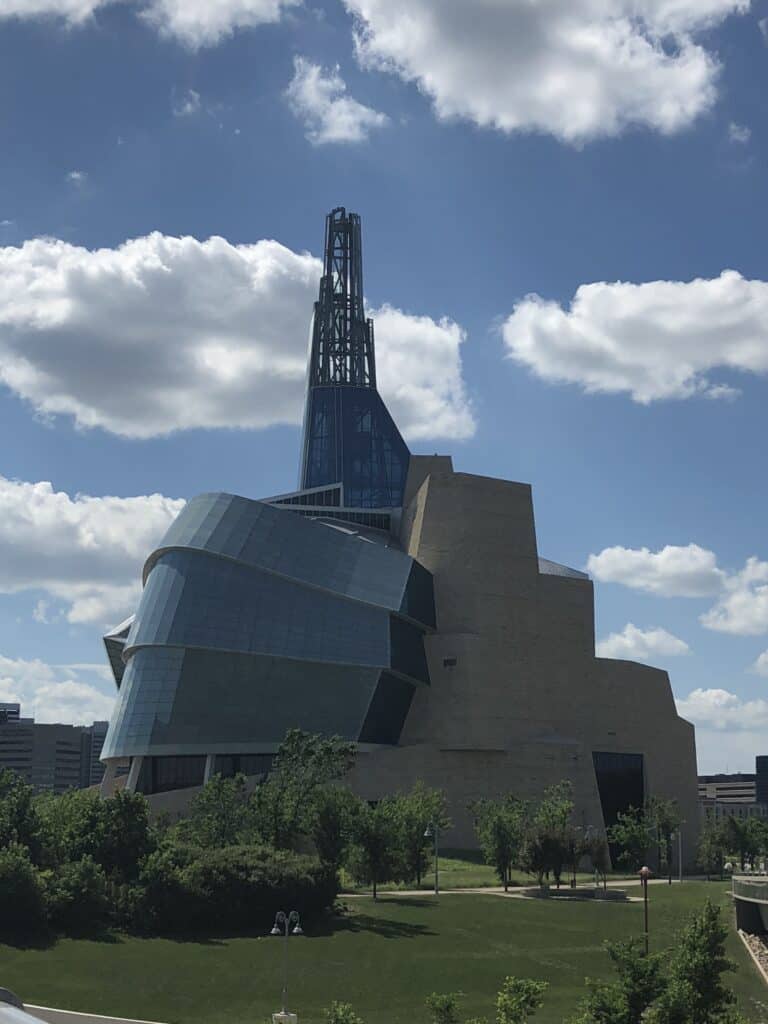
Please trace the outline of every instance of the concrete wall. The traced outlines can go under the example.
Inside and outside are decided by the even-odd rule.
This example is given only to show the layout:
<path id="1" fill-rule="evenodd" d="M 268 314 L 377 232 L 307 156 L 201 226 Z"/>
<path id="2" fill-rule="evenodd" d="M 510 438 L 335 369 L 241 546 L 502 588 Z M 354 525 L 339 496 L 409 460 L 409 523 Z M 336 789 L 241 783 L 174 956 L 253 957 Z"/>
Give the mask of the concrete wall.
<path id="1" fill-rule="evenodd" d="M 594 658 L 593 586 L 590 580 L 540 574 L 530 486 L 448 471 L 442 466 L 424 476 L 424 464 L 415 456 L 411 472 L 421 479 L 403 516 L 401 540 L 404 549 L 434 574 L 438 630 L 426 640 L 431 686 L 416 693 L 399 747 L 361 753 L 351 781 L 360 794 L 372 799 L 420 780 L 448 791 L 455 828 L 444 843 L 460 847 L 476 844 L 468 804 L 473 799 L 510 792 L 535 798 L 547 786 L 567 777 L 574 785 L 577 821 L 602 828 L 603 819 L 592 759 L 593 750 L 644 754 L 646 794 L 677 799 L 685 817 L 684 848 L 692 854 L 698 821 L 694 728 L 677 716 L 667 673 L 630 662 Z"/>

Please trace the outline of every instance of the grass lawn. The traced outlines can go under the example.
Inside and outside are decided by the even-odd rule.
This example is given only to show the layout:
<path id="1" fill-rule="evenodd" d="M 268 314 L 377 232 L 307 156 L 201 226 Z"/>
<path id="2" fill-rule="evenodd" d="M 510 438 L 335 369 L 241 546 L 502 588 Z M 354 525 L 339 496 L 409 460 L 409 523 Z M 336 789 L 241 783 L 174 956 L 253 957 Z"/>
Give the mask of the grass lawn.
<path id="1" fill-rule="evenodd" d="M 441 890 L 464 888 L 499 887 L 499 879 L 494 869 L 485 863 L 479 851 L 446 849 L 439 854 L 439 884 Z M 343 873 L 343 890 L 347 892 L 356 892 L 369 891 L 364 887 L 357 886 L 352 878 Z M 433 868 L 427 872 L 422 880 L 421 888 L 428 892 L 434 889 L 434 872 Z M 389 891 L 395 892 L 401 889 L 413 890 L 417 887 L 412 883 L 397 885 L 389 883 L 380 887 L 382 892 Z M 513 877 L 512 882 L 517 885 L 526 886 L 533 884 L 530 876 L 521 873 L 518 877 Z M 576 878 L 580 882 L 590 882 L 593 875 L 579 873 Z M 615 873 L 608 877 L 612 879 L 631 877 L 621 873 Z"/>
<path id="2" fill-rule="evenodd" d="M 543 978 L 551 983 L 545 1007 L 535 1018 L 536 1024 L 559 1024 L 572 1015 L 583 988 L 584 977 L 610 974 L 601 942 L 642 932 L 642 904 L 584 903 L 507 899 L 492 895 L 445 895 L 439 899 L 386 895 L 376 903 L 366 897 L 348 901 L 349 912 L 332 931 L 290 939 L 290 1005 L 305 1023 L 321 1021 L 321 1011 L 333 998 L 350 1001 L 368 1024 L 427 1023 L 424 1000 L 431 991 L 462 991 L 465 1016 L 492 1015 L 494 994 L 505 974 Z M 182 1024 L 235 1024 L 265 1021 L 280 1004 L 282 939 L 261 936 L 189 941 L 117 937 L 114 942 L 64 940 L 49 949 L 19 949 L 0 945 L 0 982 L 29 1002 L 100 1013 Z M 727 887 L 720 883 L 689 882 L 681 886 L 650 888 L 651 947 L 659 949 L 670 944 L 683 919 L 708 896 L 728 907 Z M 750 1021 L 768 1021 L 759 1004 L 768 1001 L 768 992 L 734 932 L 729 939 L 730 954 L 739 964 L 731 982 Z"/>

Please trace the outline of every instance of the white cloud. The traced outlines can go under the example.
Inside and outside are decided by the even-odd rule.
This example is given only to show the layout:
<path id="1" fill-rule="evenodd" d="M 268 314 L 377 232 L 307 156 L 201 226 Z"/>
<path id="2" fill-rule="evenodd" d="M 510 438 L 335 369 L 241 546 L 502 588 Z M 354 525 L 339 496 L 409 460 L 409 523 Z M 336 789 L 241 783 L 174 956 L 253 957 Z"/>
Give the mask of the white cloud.
<path id="1" fill-rule="evenodd" d="M 134 610 L 139 595 L 141 566 L 185 503 L 156 494 L 131 498 L 74 496 L 55 491 L 49 482 L 27 483 L 0 478 L 0 593 L 42 590 L 48 595 L 37 605 L 47 617 L 50 599 L 66 607 L 66 618 L 72 623 L 113 624 Z"/>
<path id="2" fill-rule="evenodd" d="M 80 186 L 84 185 L 88 177 L 87 173 L 81 170 L 71 170 L 66 176 L 67 181 L 76 186 Z"/>
<path id="3" fill-rule="evenodd" d="M 768 282 L 743 278 L 737 271 L 724 271 L 719 278 L 681 282 L 660 280 L 642 284 L 599 282 L 579 287 L 568 309 L 533 294 L 519 303 L 503 326 L 503 336 L 510 356 L 545 380 L 578 383 L 588 392 L 628 393 L 636 402 L 647 403 L 660 399 L 679 399 L 704 394 L 723 398 L 722 385 L 710 383 L 707 374 L 719 368 L 758 374 L 768 372 Z"/>
<path id="4" fill-rule="evenodd" d="M 755 556 L 749 557 L 741 571 L 729 572 L 719 568 L 714 553 L 695 544 L 684 546 L 667 546 L 655 553 L 646 548 L 634 549 L 617 546 L 589 555 L 586 569 L 600 582 L 619 583 L 630 588 L 665 597 L 695 597 L 717 596 L 717 602 L 699 618 L 706 629 L 730 634 L 746 636 L 768 634 L 768 561 L 762 561 Z"/>
<path id="5" fill-rule="evenodd" d="M 298 5 L 302 0 L 128 0 L 140 16 L 164 36 L 175 39 L 193 49 L 214 45 L 237 30 L 280 21 L 285 10 Z M 71 26 L 83 24 L 98 11 L 120 0 L 2 0 L 0 18 L 27 18 L 54 17 L 62 19 Z"/>
<path id="6" fill-rule="evenodd" d="M 40 722 L 63 722 L 80 725 L 90 724 L 95 720 L 108 720 L 112 711 L 115 698 L 102 692 L 86 677 L 95 675 L 104 681 L 104 675 L 101 666 L 52 666 L 40 660 L 11 659 L 0 654 L 0 701 L 20 702 L 23 717 L 33 717 Z"/>
<path id="7" fill-rule="evenodd" d="M 43 599 L 39 599 L 36 604 L 32 614 L 35 621 L 41 624 L 49 624 L 51 620 L 49 619 L 50 609 L 50 602 Z"/>
<path id="8" fill-rule="evenodd" d="M 765 729 L 768 725 L 768 701 L 760 699 L 754 700 L 744 700 L 735 694 L 722 689 L 695 689 L 685 698 L 676 700 L 678 713 L 697 726 L 718 730 L 736 730 Z"/>
<path id="9" fill-rule="evenodd" d="M 201 110 L 201 98 L 200 93 L 191 88 L 184 92 L 181 96 L 174 98 L 172 102 L 172 112 L 175 117 L 187 117 L 192 116 Z"/>
<path id="10" fill-rule="evenodd" d="M 311 254 L 294 252 L 275 241 L 263 240 L 251 245 L 233 245 L 218 236 L 203 242 L 154 234 L 127 242 L 118 248 L 90 251 L 58 240 L 36 239 L 17 247 L 0 247 L 0 380 L 43 415 L 70 414 L 80 427 L 98 427 L 126 437 L 145 438 L 190 428 L 256 428 L 300 422 L 306 370 L 308 326 L 322 266 Z M 460 327 L 449 320 L 412 316 L 384 307 L 376 327 L 378 364 L 384 396 L 408 437 L 467 437 L 475 427 L 461 380 Z M 399 365 L 403 344 L 409 344 L 408 365 L 414 379 L 401 381 L 387 369 L 390 357 Z"/>
<path id="11" fill-rule="evenodd" d="M 346 94 L 346 85 L 340 75 L 338 65 L 329 71 L 297 55 L 294 59 L 294 75 L 286 91 L 289 104 L 294 114 L 304 122 L 307 139 L 314 144 L 361 142 L 368 138 L 370 131 L 387 123 L 389 118 L 384 114 L 362 104 Z"/>
<path id="12" fill-rule="evenodd" d="M 760 654 L 751 667 L 751 671 L 758 675 L 768 678 L 768 649 Z"/>
<path id="13" fill-rule="evenodd" d="M 416 84 L 431 100 L 440 119 L 460 118 L 504 132 L 541 131 L 573 143 L 617 134 L 631 125 L 643 125 L 664 133 L 678 132 L 714 104 L 719 68 L 716 56 L 695 39 L 698 33 L 749 7 L 750 0 L 550 0 L 546 3 L 515 0 L 343 0 L 357 20 L 356 49 L 362 65 L 388 71 Z"/>
<path id="14" fill-rule="evenodd" d="M 619 583 L 631 588 L 666 597 L 699 597 L 717 594 L 722 589 L 726 574 L 718 568 L 715 554 L 692 543 L 686 546 L 667 546 L 655 553 L 647 548 L 633 549 L 617 546 L 607 548 L 597 554 L 591 554 L 588 559 L 587 570 L 599 582 Z"/>
<path id="15" fill-rule="evenodd" d="M 702 625 L 709 629 L 736 635 L 759 635 L 768 633 L 768 562 L 752 557 L 747 560 L 743 570 L 728 576 L 723 593 L 716 605 L 701 617 Z"/>
<path id="16" fill-rule="evenodd" d="M 728 129 L 728 133 L 730 141 L 741 144 L 745 144 L 749 142 L 751 138 L 751 129 L 747 126 L 741 125 L 735 122 L 730 122 Z"/>
<path id="17" fill-rule="evenodd" d="M 613 633 L 596 644 L 596 655 L 600 657 L 651 662 L 660 657 L 678 656 L 690 653 L 688 644 L 662 628 L 656 627 L 645 630 L 641 630 L 632 623 L 628 623 L 620 633 Z"/>

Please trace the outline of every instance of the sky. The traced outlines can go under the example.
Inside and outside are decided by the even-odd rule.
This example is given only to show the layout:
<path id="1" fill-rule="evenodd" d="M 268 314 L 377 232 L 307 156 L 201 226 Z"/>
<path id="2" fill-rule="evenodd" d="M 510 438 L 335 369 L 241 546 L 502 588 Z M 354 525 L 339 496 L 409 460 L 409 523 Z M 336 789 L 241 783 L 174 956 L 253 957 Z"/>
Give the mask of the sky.
<path id="1" fill-rule="evenodd" d="M 754 755 L 768 752 L 768 480 L 765 469 L 768 354 L 767 171 L 768 0 L 283 0 L 0 0 L 0 647 L 0 700 L 17 700 L 39 720 L 84 723 L 109 716 L 114 696 L 100 635 L 134 610 L 143 561 L 191 495 L 217 489 L 257 498 L 295 488 L 310 313 L 318 283 L 325 213 L 340 204 L 362 215 L 366 302 L 375 320 L 380 388 L 413 451 L 451 453 L 458 470 L 532 483 L 540 555 L 588 571 L 595 581 L 597 654 L 649 662 L 668 670 L 680 712 L 695 723 L 700 771 L 754 771 Z"/>

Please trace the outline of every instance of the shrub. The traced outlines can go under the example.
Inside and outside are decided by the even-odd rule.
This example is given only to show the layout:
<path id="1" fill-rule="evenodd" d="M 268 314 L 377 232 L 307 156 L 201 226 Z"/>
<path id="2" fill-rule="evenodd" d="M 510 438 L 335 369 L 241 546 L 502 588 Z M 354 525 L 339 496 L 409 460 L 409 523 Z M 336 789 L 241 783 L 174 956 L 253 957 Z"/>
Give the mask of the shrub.
<path id="1" fill-rule="evenodd" d="M 46 917 L 43 887 L 39 873 L 30 860 L 28 850 L 23 846 L 12 842 L 0 850 L 0 932 L 6 938 L 26 937 L 40 932 L 45 927 Z"/>
<path id="2" fill-rule="evenodd" d="M 227 928 L 266 928 L 271 925 L 278 909 L 297 910 L 303 918 L 310 918 L 329 908 L 337 895 L 338 885 L 334 869 L 322 865 L 315 858 L 286 851 L 254 846 L 237 846 L 214 850 L 202 850 L 178 873 L 189 902 L 193 923 L 200 927 Z"/>
<path id="3" fill-rule="evenodd" d="M 46 876 L 46 897 L 48 916 L 53 927 L 73 935 L 81 935 L 102 929 L 108 923 L 109 913 L 106 879 L 103 869 L 88 855 L 77 861 L 65 863 Z"/>
<path id="4" fill-rule="evenodd" d="M 330 1006 L 323 1011 L 326 1024 L 363 1024 L 363 1020 L 354 1011 L 351 1004 L 337 1001 L 333 1001 Z"/>
<path id="5" fill-rule="evenodd" d="M 434 1024 L 459 1024 L 459 1017 L 458 1006 L 460 993 L 438 993 L 432 992 L 425 1001 Z"/>

